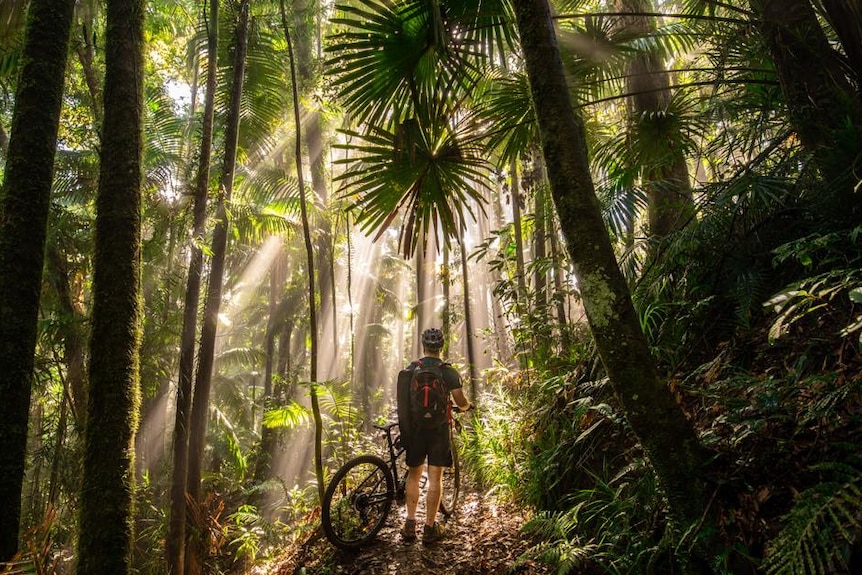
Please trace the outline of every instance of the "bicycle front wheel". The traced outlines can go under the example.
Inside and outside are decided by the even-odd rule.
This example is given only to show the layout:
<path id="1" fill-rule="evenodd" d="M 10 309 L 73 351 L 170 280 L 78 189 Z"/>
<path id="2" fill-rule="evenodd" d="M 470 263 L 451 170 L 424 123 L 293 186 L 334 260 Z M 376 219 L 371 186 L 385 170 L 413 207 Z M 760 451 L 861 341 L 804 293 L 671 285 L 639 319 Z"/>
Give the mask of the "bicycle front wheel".
<path id="1" fill-rule="evenodd" d="M 323 531 L 331 543 L 342 549 L 356 549 L 374 538 L 383 526 L 388 516 L 395 495 L 393 478 L 386 464 L 381 458 L 371 455 L 363 455 L 350 460 L 336 472 L 326 490 L 322 505 L 321 519 Z"/>

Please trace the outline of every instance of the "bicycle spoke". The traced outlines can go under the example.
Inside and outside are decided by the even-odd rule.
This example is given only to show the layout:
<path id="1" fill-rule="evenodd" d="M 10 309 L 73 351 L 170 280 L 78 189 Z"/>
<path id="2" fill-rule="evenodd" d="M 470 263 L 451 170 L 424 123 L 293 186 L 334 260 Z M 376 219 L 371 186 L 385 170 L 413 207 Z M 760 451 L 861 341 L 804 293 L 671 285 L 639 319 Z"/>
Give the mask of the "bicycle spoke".
<path id="1" fill-rule="evenodd" d="M 391 477 L 382 460 L 372 457 L 360 457 L 346 464 L 336 475 L 325 496 L 322 520 L 324 530 L 332 542 L 341 547 L 348 548 L 357 547 L 374 536 L 383 525 L 389 512 L 394 495 Z"/>

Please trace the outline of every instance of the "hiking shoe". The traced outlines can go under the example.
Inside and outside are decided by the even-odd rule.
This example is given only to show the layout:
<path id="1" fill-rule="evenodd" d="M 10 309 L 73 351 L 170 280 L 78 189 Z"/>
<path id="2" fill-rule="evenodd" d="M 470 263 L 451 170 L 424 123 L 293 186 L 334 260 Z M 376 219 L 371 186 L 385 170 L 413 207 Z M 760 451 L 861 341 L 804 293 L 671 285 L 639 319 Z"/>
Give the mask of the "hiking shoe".
<path id="1" fill-rule="evenodd" d="M 430 526 L 426 524 L 423 530 L 423 545 L 429 545 L 437 542 L 444 538 L 444 527 L 438 522 Z"/>
<path id="2" fill-rule="evenodd" d="M 402 529 L 401 533 L 403 541 L 407 542 L 411 542 L 417 540 L 416 529 L 416 523 L 415 519 L 407 519 Z"/>

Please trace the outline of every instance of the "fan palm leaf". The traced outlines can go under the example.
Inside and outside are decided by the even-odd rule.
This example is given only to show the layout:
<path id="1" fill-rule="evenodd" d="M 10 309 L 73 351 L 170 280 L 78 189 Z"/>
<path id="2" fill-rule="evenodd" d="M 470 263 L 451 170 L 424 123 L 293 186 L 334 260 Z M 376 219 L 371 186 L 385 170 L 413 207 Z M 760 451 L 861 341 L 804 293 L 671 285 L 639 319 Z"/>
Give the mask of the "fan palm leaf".
<path id="1" fill-rule="evenodd" d="M 326 65 L 338 73 L 338 94 L 347 111 L 356 117 L 357 122 L 366 122 L 373 125 L 394 121 L 411 114 L 410 109 L 418 105 L 423 91 L 427 93 L 429 83 L 434 84 L 433 79 L 445 46 L 438 46 L 431 34 L 430 13 L 424 5 L 415 2 L 398 5 L 387 1 L 365 1 L 359 6 L 344 4 L 337 7 L 344 16 L 331 20 L 335 25 L 343 27 L 344 31 L 336 34 L 330 52 L 335 55 Z"/>
<path id="2" fill-rule="evenodd" d="M 411 118 L 403 122 L 393 131 L 373 126 L 366 134 L 349 132 L 359 142 L 350 147 L 360 155 L 341 161 L 350 167 L 341 177 L 343 195 L 353 198 L 351 209 L 358 210 L 357 223 L 365 231 L 377 231 L 378 239 L 403 209 L 403 222 L 400 235 L 401 252 L 410 256 L 419 243 L 439 221 L 444 242 L 457 235 L 465 221 L 466 214 L 474 215 L 470 205 L 482 202 L 481 188 L 487 176 L 484 148 L 476 135 L 475 122 L 468 116 L 453 129 L 441 120 L 420 122 Z"/>

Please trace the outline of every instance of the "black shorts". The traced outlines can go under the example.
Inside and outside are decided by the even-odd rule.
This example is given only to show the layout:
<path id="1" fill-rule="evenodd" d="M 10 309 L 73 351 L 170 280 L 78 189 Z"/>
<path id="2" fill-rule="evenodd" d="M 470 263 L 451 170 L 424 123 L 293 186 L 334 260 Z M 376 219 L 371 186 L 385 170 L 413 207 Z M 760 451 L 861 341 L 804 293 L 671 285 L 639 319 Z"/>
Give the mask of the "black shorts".
<path id="1" fill-rule="evenodd" d="M 420 467 L 427 459 L 429 465 L 444 467 L 451 467 L 453 463 L 450 442 L 448 425 L 442 425 L 437 428 L 429 429 L 414 429 L 407 450 L 406 460 L 408 467 Z"/>

